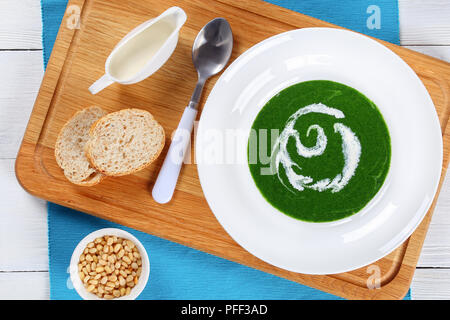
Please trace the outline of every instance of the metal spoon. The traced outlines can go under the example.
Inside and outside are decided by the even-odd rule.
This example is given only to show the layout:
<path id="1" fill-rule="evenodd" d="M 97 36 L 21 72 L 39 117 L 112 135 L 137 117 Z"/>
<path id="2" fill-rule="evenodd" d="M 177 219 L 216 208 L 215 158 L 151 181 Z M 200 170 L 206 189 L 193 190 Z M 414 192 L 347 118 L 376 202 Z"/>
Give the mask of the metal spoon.
<path id="1" fill-rule="evenodd" d="M 183 114 L 167 154 L 152 191 L 152 195 L 155 201 L 159 203 L 166 203 L 171 200 L 178 178 L 184 158 L 190 139 L 193 126 L 198 110 L 197 106 L 200 100 L 204 85 L 207 79 L 221 71 L 227 63 L 231 55 L 233 44 L 233 38 L 231 29 L 229 23 L 223 18 L 216 18 L 204 26 L 195 39 L 192 52 L 192 56 L 193 62 L 198 74 L 198 81 L 190 101 Z"/>

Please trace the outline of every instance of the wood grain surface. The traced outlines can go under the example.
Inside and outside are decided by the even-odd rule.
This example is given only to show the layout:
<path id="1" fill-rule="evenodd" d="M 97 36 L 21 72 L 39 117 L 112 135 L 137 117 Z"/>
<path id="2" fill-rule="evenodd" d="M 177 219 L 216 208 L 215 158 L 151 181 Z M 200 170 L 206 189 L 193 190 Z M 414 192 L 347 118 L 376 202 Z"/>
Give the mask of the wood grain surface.
<path id="1" fill-rule="evenodd" d="M 124 7 L 120 1 L 87 1 L 75 0 L 70 3 L 83 6 L 81 30 L 72 30 L 64 27 L 64 21 L 31 117 L 16 164 L 17 175 L 23 186 L 33 194 L 64 205 L 94 214 L 98 216 L 241 263 L 348 298 L 400 298 L 406 293 L 415 268 L 431 214 L 424 221 L 408 242 L 385 258 L 375 263 L 381 268 L 383 277 L 381 290 L 370 290 L 365 286 L 369 274 L 365 268 L 349 273 L 332 276 L 310 276 L 287 272 L 264 263 L 249 254 L 231 240 L 212 215 L 203 197 L 194 165 L 185 166 L 174 200 L 169 205 L 161 206 L 153 202 L 148 191 L 156 178 L 162 159 L 149 168 L 133 176 L 107 180 L 99 186 L 87 189 L 70 185 L 64 178 L 53 157 L 53 147 L 56 136 L 63 124 L 75 111 L 92 104 L 97 104 L 112 111 L 132 106 L 147 109 L 152 112 L 169 133 L 174 130 L 186 102 L 189 98 L 196 76 L 190 60 L 190 47 L 197 32 L 207 21 L 220 14 L 229 20 L 237 36 L 233 59 L 254 44 L 272 35 L 291 29 L 312 26 L 331 26 L 323 22 L 258 1 L 238 2 L 212 2 L 206 10 L 200 1 L 183 1 L 183 7 L 191 18 L 181 32 L 179 44 L 171 60 L 157 74 L 143 82 L 129 87 L 111 86 L 105 93 L 94 97 L 88 93 L 87 87 L 103 73 L 102 67 L 109 52 L 118 40 L 134 26 L 159 13 L 176 2 L 171 0 L 163 4 L 156 3 L 150 8 L 131 1 Z M 446 127 L 448 120 L 448 80 L 450 76 L 450 66 L 446 63 L 396 46 L 386 44 L 404 58 L 421 77 L 432 96 L 440 116 L 442 129 Z M 129 17 L 126 21 L 117 21 L 118 10 L 127 10 Z M 208 84 L 206 95 L 214 84 L 215 79 Z M 447 148 L 449 142 L 448 131 L 444 138 Z M 448 159 L 448 149 L 445 153 L 445 169 Z M 250 34 L 238 30 L 254 30 Z M 177 94 L 166 95 L 176 89 Z"/>

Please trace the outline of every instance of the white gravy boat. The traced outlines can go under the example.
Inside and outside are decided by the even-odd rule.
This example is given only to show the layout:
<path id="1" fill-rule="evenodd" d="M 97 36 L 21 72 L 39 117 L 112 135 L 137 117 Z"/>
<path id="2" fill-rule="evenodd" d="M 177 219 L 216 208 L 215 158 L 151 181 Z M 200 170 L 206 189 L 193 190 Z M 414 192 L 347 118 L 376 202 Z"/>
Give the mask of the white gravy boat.
<path id="1" fill-rule="evenodd" d="M 107 59 L 105 65 L 105 74 L 93 84 L 90 86 L 89 90 L 92 94 L 96 94 L 108 86 L 115 82 L 126 85 L 136 83 L 143 80 L 151 75 L 155 72 L 169 59 L 176 47 L 178 40 L 178 34 L 180 29 L 187 19 L 186 13 L 180 7 L 171 7 L 164 12 L 159 16 L 143 23 L 134 29 L 123 38 L 115 47 Z"/>

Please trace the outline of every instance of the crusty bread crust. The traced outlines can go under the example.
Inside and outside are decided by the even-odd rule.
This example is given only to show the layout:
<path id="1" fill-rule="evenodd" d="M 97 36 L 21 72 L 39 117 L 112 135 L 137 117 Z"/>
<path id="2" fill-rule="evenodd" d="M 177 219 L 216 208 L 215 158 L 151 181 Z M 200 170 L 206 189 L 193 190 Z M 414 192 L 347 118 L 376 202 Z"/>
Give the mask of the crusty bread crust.
<path id="1" fill-rule="evenodd" d="M 137 172 L 147 167 L 157 159 L 163 150 L 165 143 L 165 133 L 163 128 L 148 111 L 134 108 L 127 109 L 124 109 L 107 115 L 99 119 L 92 125 L 89 133 L 91 137 L 85 146 L 85 150 L 87 159 L 96 170 L 107 176 L 123 176 Z M 109 121 L 114 121 L 113 117 L 123 117 L 130 116 L 134 116 L 134 114 L 144 115 L 154 122 L 154 123 L 160 131 L 160 140 L 157 149 L 152 156 L 147 159 L 142 165 L 128 169 L 116 170 L 109 170 L 102 165 L 96 157 L 95 151 L 94 151 L 96 140 L 98 132 L 97 131 Z"/>
<path id="2" fill-rule="evenodd" d="M 73 131 L 73 126 L 81 121 L 81 116 L 86 113 L 90 113 L 95 116 L 96 114 L 99 118 L 107 113 L 99 107 L 93 106 L 84 109 L 75 113 L 64 125 L 60 131 L 56 140 L 54 153 L 55 157 L 57 163 L 64 172 L 65 177 L 71 182 L 77 185 L 84 186 L 92 186 L 97 184 L 103 180 L 105 176 L 99 172 L 96 172 L 93 168 L 87 171 L 85 175 L 89 173 L 84 180 L 75 179 L 68 171 L 75 169 L 69 165 L 76 161 L 84 161 L 79 159 L 68 159 L 66 154 L 63 149 L 67 146 L 68 141 L 64 140 L 68 137 L 64 136 L 68 134 L 67 130 Z M 85 162 L 89 164 L 87 158 Z M 85 153 L 80 155 L 85 156 Z M 79 174 L 82 176 L 84 174 Z"/>
<path id="3" fill-rule="evenodd" d="M 76 182 L 70 181 L 73 183 L 80 186 L 87 186 L 87 187 L 96 185 L 106 178 L 106 176 L 99 172 L 94 175 L 94 176 L 87 180 L 82 182 Z"/>

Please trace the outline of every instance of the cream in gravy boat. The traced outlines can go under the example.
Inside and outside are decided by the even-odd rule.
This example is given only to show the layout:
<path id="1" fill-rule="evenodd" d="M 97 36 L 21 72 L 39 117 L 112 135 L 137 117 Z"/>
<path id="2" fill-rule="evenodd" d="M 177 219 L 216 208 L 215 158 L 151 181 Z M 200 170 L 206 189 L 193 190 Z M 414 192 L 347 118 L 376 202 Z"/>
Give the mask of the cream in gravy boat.
<path id="1" fill-rule="evenodd" d="M 154 73 L 169 59 L 177 45 L 179 31 L 185 22 L 187 17 L 184 11 L 178 7 L 171 7 L 156 18 L 147 21 L 138 26 L 123 38 L 115 47 L 107 59 L 105 65 L 105 74 L 93 84 L 89 89 L 92 94 L 96 94 L 108 86 L 115 82 L 122 84 L 132 84 L 141 81 Z"/>

